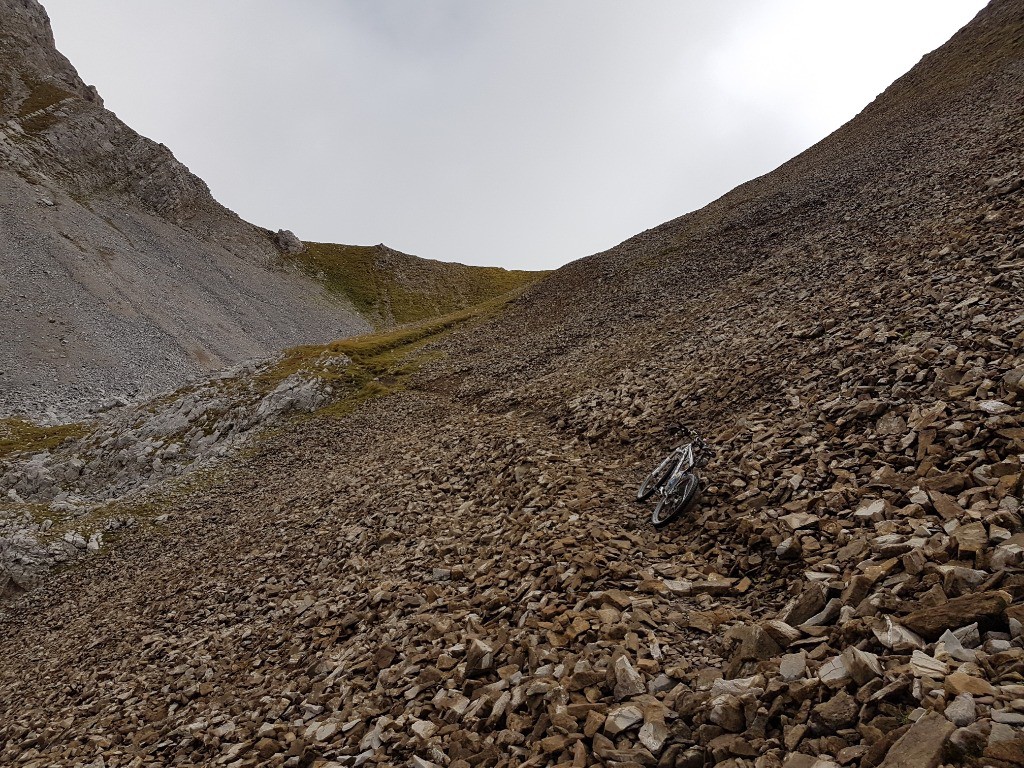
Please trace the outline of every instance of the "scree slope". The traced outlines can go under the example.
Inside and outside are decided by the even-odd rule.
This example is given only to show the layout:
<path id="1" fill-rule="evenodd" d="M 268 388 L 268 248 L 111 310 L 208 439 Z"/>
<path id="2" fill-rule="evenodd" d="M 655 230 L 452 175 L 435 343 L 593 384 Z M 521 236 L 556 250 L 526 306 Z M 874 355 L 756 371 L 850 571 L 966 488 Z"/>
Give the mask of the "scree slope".
<path id="1" fill-rule="evenodd" d="M 0 622 L 0 762 L 22 765 L 170 765 L 655 766 L 753 768 L 923 768 L 968 764 L 1014 768 L 1024 765 L 1024 520 L 1020 506 L 1024 447 L 1024 191 L 1024 2 L 995 0 L 974 21 L 892 86 L 848 125 L 782 167 L 697 211 L 554 273 L 492 316 L 438 338 L 404 390 L 282 429 L 211 484 L 178 497 L 166 524 L 147 527 L 5 607 Z M 669 424 L 696 426 L 716 448 L 703 500 L 687 519 L 659 533 L 631 500 L 640 478 L 669 446 Z"/>

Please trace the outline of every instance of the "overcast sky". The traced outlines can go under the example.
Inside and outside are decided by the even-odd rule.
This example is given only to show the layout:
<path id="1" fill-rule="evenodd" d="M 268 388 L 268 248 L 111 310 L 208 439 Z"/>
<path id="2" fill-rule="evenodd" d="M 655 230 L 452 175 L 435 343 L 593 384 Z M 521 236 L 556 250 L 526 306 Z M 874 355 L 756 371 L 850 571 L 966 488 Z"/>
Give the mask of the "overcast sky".
<path id="1" fill-rule="evenodd" d="M 257 225 L 294 230 L 302 239 L 362 244 L 382 243 L 423 257 L 519 268 L 549 268 L 609 247 L 642 230 L 704 205 L 738 184 L 776 167 L 844 123 L 928 51 L 938 47 L 985 5 L 978 0 L 642 0 L 46 0 L 58 46 L 119 116 L 141 133 L 164 144 L 209 184 L 218 200 Z"/>

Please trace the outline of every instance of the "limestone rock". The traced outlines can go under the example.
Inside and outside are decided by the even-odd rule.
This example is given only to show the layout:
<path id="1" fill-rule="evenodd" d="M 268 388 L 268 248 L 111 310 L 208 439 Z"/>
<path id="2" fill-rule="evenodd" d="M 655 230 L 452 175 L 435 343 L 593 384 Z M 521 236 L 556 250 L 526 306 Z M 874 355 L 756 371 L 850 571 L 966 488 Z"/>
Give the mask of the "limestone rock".
<path id="1" fill-rule="evenodd" d="M 634 705 L 621 705 L 610 710 L 604 724 L 604 729 L 607 734 L 614 736 L 642 722 L 644 718 L 642 710 L 638 707 Z"/>
<path id="2" fill-rule="evenodd" d="M 478 638 L 474 638 L 470 642 L 466 652 L 467 672 L 479 672 L 488 670 L 493 666 L 494 650 L 491 645 Z"/>
<path id="3" fill-rule="evenodd" d="M 966 692 L 958 695 L 955 698 L 946 708 L 944 712 L 947 719 L 955 725 L 961 728 L 972 724 L 976 718 L 976 707 L 972 695 Z"/>
<path id="4" fill-rule="evenodd" d="M 614 664 L 615 684 L 614 693 L 617 699 L 626 699 L 646 692 L 646 684 L 642 674 L 636 670 L 626 656 L 620 656 Z"/>

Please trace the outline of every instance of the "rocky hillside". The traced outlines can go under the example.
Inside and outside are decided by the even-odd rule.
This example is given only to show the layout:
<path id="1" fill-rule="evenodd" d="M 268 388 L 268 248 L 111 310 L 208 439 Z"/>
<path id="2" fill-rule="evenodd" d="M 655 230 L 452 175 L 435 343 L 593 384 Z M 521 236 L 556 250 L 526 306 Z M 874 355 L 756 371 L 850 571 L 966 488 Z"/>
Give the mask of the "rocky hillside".
<path id="1" fill-rule="evenodd" d="M 45 579 L 51 569 L 100 550 L 106 535 L 137 524 L 137 516 L 122 509 L 150 506 L 142 494 L 172 492 L 178 480 L 215 467 L 225 458 L 246 450 L 283 421 L 299 414 L 346 414 L 365 400 L 403 389 L 430 341 L 501 306 L 495 302 L 373 336 L 339 340 L 328 345 L 293 348 L 277 358 L 251 361 L 217 373 L 213 377 L 135 405 L 123 404 L 103 411 L 87 422 L 46 427 L 15 420 L 0 423 L 0 598 L 30 589 Z"/>
<path id="2" fill-rule="evenodd" d="M 0 761 L 24 765 L 336 765 L 804 768 L 1024 766 L 1024 312 L 1024 1 L 995 0 L 975 21 L 895 84 L 850 124 L 773 173 L 745 185 L 711 205 L 557 272 L 503 308 L 388 353 L 373 374 L 382 384 L 402 375 L 402 385 L 286 425 L 203 479 L 133 509 L 138 524 L 112 536 L 99 552 L 7 604 L 0 619 Z M 688 518 L 657 532 L 631 498 L 641 478 L 669 447 L 670 424 L 695 426 L 714 447 L 706 493 Z"/>
<path id="3" fill-rule="evenodd" d="M 293 261 L 303 244 L 248 224 L 213 199 L 205 183 L 177 161 L 167 148 L 138 135 L 104 107 L 96 89 L 86 85 L 55 46 L 47 15 L 37 0 L 0 0 L 0 292 L 6 299 L 0 303 L 0 416 L 78 417 L 92 405 L 120 397 L 132 399 L 184 383 L 189 377 L 303 343 L 324 342 L 394 321 L 393 313 L 370 311 L 352 301 L 345 274 L 332 273 L 328 286 Z M 428 285 L 411 287 L 448 312 L 467 305 L 460 294 L 433 296 Z M 436 263 L 423 261 L 418 270 L 431 274 Z M 353 283 L 364 287 L 366 275 L 351 273 Z M 486 298 L 504 286 L 492 280 Z M 442 280 L 441 290 L 461 287 Z M 417 318 L 430 315 L 431 303 Z"/>

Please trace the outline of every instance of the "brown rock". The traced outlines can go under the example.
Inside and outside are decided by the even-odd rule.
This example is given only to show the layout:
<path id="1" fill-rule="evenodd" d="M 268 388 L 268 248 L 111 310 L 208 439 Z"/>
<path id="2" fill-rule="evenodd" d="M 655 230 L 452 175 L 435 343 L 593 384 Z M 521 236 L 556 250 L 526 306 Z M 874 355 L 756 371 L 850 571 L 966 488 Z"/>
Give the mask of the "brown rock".
<path id="1" fill-rule="evenodd" d="M 988 742 L 988 728 L 980 723 L 975 723 L 966 727 L 959 728 L 952 734 L 947 742 L 944 752 L 944 756 L 947 761 L 961 762 L 971 757 L 981 756 Z"/>
<path id="2" fill-rule="evenodd" d="M 957 519 L 966 514 L 962 507 L 953 498 L 942 492 L 933 490 L 928 493 L 935 509 L 943 519 L 948 520 Z"/>
<path id="3" fill-rule="evenodd" d="M 996 694 L 993 686 L 985 679 L 960 671 L 944 676 L 944 689 L 953 696 L 957 696 L 963 693 L 967 693 L 977 696 L 990 696 Z"/>
<path id="4" fill-rule="evenodd" d="M 620 590 L 607 590 L 601 596 L 601 602 L 612 606 L 619 610 L 624 610 L 629 608 L 632 603 L 632 597 L 627 593 Z"/>
<path id="5" fill-rule="evenodd" d="M 557 734 L 541 739 L 540 744 L 542 751 L 546 753 L 556 753 L 561 751 L 566 747 L 568 740 L 566 736 Z"/>
<path id="6" fill-rule="evenodd" d="M 836 760 L 841 765 L 847 765 L 853 763 L 863 757 L 869 748 L 865 745 L 860 744 L 852 746 L 845 747 L 836 752 Z"/>
<path id="7" fill-rule="evenodd" d="M 711 752 L 711 757 L 717 764 L 725 766 L 729 757 L 745 757 L 749 758 L 756 757 L 758 753 L 753 747 L 748 739 L 741 734 L 722 734 L 711 740 L 707 745 Z"/>
<path id="8" fill-rule="evenodd" d="M 855 720 L 860 706 L 853 697 L 844 690 L 840 690 L 829 699 L 816 706 L 812 709 L 812 715 L 819 732 L 832 733 L 852 724 Z"/>
<path id="9" fill-rule="evenodd" d="M 970 594 L 952 599 L 941 605 L 914 611 L 901 620 L 904 626 L 930 641 L 937 640 L 943 632 L 975 622 L 984 623 L 1004 619 L 1005 608 L 1013 601 L 1010 595 L 1001 591 L 990 591 L 977 594 Z"/>
<path id="10" fill-rule="evenodd" d="M 873 582 L 870 578 L 862 574 L 856 574 L 850 581 L 844 589 L 841 596 L 841 600 L 844 605 L 849 605 L 855 607 L 869 595 Z"/>
<path id="11" fill-rule="evenodd" d="M 266 737 L 259 740 L 254 747 L 260 758 L 267 759 L 281 751 L 281 745 L 277 740 Z"/>
<path id="12" fill-rule="evenodd" d="M 1020 603 L 1015 605 L 1009 606 L 1006 610 L 1007 619 L 1013 619 L 1023 624 L 1024 624 L 1024 603 Z"/>
<path id="13" fill-rule="evenodd" d="M 974 522 L 956 529 L 952 535 L 953 540 L 957 543 L 959 554 L 977 554 L 984 551 L 987 547 L 988 541 L 988 535 L 984 523 L 980 522 Z"/>
<path id="14" fill-rule="evenodd" d="M 938 713 L 930 711 L 922 715 L 910 728 L 889 750 L 880 768 L 936 768 L 940 764 L 944 745 L 950 736 L 955 730 L 955 726 Z"/>
<path id="15" fill-rule="evenodd" d="M 782 649 L 765 629 L 759 625 L 744 625 L 730 630 L 726 634 L 727 638 L 738 640 L 739 644 L 734 657 L 740 660 L 766 660 L 780 654 Z"/>
<path id="16" fill-rule="evenodd" d="M 803 637 L 803 633 L 799 630 L 787 623 L 778 619 L 774 619 L 763 622 L 761 625 L 766 633 L 782 648 L 786 648 Z"/>
<path id="17" fill-rule="evenodd" d="M 717 609 L 709 611 L 694 611 L 690 612 L 687 618 L 688 626 L 710 634 L 716 631 L 719 625 L 730 619 L 735 615 L 733 611 L 726 609 Z"/>
<path id="18" fill-rule="evenodd" d="M 746 724 L 743 705 L 736 696 L 726 694 L 717 697 L 709 703 L 708 721 L 732 733 L 742 732 Z"/>
<path id="19" fill-rule="evenodd" d="M 710 574 L 708 578 L 700 581 L 693 582 L 691 589 L 693 594 L 708 594 L 714 596 L 718 596 L 730 594 L 734 591 L 735 579 L 721 576 L 717 574 Z"/>
<path id="20" fill-rule="evenodd" d="M 826 591 L 824 585 L 816 582 L 811 582 L 806 585 L 801 594 L 788 603 L 779 614 L 778 619 L 792 626 L 798 626 L 824 609 L 826 602 Z"/>
<path id="21" fill-rule="evenodd" d="M 1015 766 L 1024 766 L 1024 737 L 1018 736 L 1012 741 L 1007 741 L 989 745 L 984 751 L 984 757 L 990 759 L 1000 761 L 1005 764 Z"/>

